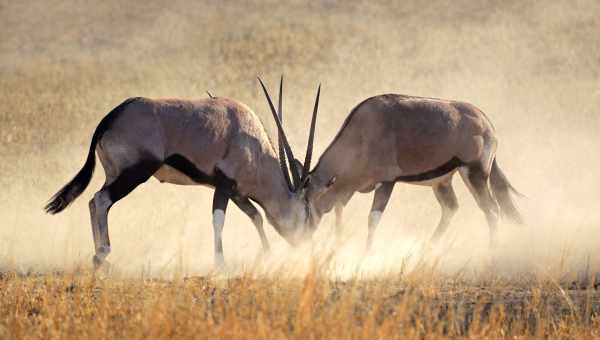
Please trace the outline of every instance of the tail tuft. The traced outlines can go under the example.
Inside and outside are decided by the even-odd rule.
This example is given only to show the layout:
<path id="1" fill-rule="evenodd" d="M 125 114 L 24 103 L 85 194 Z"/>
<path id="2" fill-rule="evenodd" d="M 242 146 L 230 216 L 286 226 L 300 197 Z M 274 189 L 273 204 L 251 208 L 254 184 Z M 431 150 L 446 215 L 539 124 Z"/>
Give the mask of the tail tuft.
<path id="1" fill-rule="evenodd" d="M 45 212 L 51 214 L 55 214 L 60 212 L 66 208 L 69 204 L 65 198 L 61 197 L 65 194 L 63 192 L 59 192 L 51 198 L 44 208 Z"/>
<path id="2" fill-rule="evenodd" d="M 511 193 L 519 196 L 523 196 L 512 186 L 498 165 L 495 159 L 494 159 L 491 170 L 490 181 L 492 191 L 500 207 L 502 215 L 508 218 L 517 224 L 524 224 L 524 220 L 521 214 L 511 198 Z"/>

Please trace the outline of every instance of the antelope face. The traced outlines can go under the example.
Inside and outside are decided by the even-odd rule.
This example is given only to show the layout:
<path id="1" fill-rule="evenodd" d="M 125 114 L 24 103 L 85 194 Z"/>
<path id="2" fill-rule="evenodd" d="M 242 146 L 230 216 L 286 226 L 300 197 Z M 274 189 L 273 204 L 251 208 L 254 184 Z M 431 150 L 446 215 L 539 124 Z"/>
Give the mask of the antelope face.
<path id="1" fill-rule="evenodd" d="M 284 211 L 281 212 L 283 217 L 278 219 L 269 217 L 269 220 L 279 234 L 292 246 L 297 246 L 309 242 L 316 227 L 315 222 L 315 218 L 312 213 L 312 210 L 306 199 L 305 191 L 291 193 L 292 197 L 287 203 Z"/>
<path id="2" fill-rule="evenodd" d="M 311 214 L 316 228 L 320 222 L 322 215 L 330 211 L 335 205 L 337 196 L 335 187 L 336 177 L 334 176 L 324 178 L 320 178 L 316 176 L 313 176 L 313 180 L 309 181 L 306 190 L 306 197 L 307 203 L 311 208 L 312 214 Z"/>

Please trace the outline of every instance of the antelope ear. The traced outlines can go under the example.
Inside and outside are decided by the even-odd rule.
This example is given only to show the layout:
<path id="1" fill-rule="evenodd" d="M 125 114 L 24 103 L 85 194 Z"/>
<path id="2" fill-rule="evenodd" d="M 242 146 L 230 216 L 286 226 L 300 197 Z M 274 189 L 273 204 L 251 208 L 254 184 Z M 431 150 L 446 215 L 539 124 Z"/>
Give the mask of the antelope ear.
<path id="1" fill-rule="evenodd" d="M 327 182 L 326 187 L 328 188 L 332 186 L 335 182 L 336 180 L 336 176 L 334 176 Z"/>

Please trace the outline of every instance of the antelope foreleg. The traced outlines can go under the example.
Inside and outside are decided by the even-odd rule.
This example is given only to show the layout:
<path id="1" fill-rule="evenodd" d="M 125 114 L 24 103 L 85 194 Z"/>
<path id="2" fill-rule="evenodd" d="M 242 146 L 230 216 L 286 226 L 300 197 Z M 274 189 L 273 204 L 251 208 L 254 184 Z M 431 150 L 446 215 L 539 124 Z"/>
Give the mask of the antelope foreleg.
<path id="1" fill-rule="evenodd" d="M 224 225 L 226 208 L 228 203 L 229 197 L 224 194 L 219 192 L 217 187 L 213 201 L 212 217 L 212 221 L 214 234 L 214 263 L 216 268 L 223 268 L 225 263 L 224 258 L 222 240 L 222 233 Z"/>
<path id="2" fill-rule="evenodd" d="M 335 236 L 338 243 L 341 239 L 341 237 L 343 230 L 343 213 L 344 205 L 340 203 L 336 203 L 334 208 L 335 212 Z"/>
<path id="3" fill-rule="evenodd" d="M 268 253 L 270 250 L 270 246 L 263 227 L 263 219 L 260 213 L 248 199 L 244 198 L 234 197 L 233 200 L 236 205 L 248 216 L 250 217 L 259 235 L 264 253 Z"/>
<path id="4" fill-rule="evenodd" d="M 376 189 L 372 206 L 369 214 L 368 225 L 367 248 L 367 252 L 371 248 L 373 240 L 375 230 L 388 203 L 395 183 L 393 182 L 382 182 L 380 186 Z"/>

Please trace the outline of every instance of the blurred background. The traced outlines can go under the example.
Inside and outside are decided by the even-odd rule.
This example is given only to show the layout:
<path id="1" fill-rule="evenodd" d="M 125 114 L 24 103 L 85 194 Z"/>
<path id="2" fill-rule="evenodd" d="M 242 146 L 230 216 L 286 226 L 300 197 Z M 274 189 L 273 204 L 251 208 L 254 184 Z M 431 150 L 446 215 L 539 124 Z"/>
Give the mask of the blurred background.
<path id="1" fill-rule="evenodd" d="M 103 115 L 130 96 L 203 98 L 207 89 L 216 95 L 235 98 L 249 105 L 261 118 L 275 141 L 275 128 L 255 78 L 260 74 L 274 91 L 280 74 L 285 74 L 285 125 L 296 153 L 303 154 L 316 87 L 323 84 L 317 133 L 316 156 L 327 146 L 352 108 L 367 97 L 388 92 L 468 101 L 483 109 L 495 124 L 499 139 L 498 160 L 514 186 L 528 197 L 518 201 L 528 221 L 526 226 L 501 225 L 501 246 L 491 255 L 487 248 L 488 231 L 484 218 L 457 175 L 454 182 L 461 206 L 438 253 L 441 269 L 453 271 L 512 273 L 536 270 L 555 276 L 599 265 L 600 189 L 599 169 L 600 123 L 600 2 L 593 0 L 569 1 L 427 1 L 378 2 L 370 1 L 226 1 L 40 1 L 20 2 L 3 0 L 0 5 L 0 267 L 19 270 L 64 270 L 89 265 L 93 247 L 87 202 L 105 180 L 100 165 L 88 190 L 66 211 L 54 217 L 42 212 L 45 201 L 72 177 L 83 164 L 92 133 Z M 203 273 L 212 266 L 211 189 L 166 185 L 152 179 L 114 206 L 109 218 L 113 254 L 108 259 L 124 271 L 161 274 L 178 268 L 188 274 Z M 355 196 L 345 211 L 347 243 L 335 256 L 341 267 L 378 272 L 396 272 L 430 235 L 439 219 L 439 207 L 430 188 L 398 184 L 375 238 L 375 253 L 364 262 L 355 260 L 365 243 L 367 215 L 373 194 Z M 233 267 L 251 267 L 260 249 L 258 237 L 248 218 L 232 205 L 228 212 L 224 234 L 225 257 Z M 281 263 L 296 255 L 268 225 L 268 236 L 275 248 L 270 260 Z M 333 216 L 325 218 L 314 240 L 327 240 L 331 233 Z"/>

